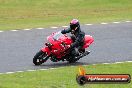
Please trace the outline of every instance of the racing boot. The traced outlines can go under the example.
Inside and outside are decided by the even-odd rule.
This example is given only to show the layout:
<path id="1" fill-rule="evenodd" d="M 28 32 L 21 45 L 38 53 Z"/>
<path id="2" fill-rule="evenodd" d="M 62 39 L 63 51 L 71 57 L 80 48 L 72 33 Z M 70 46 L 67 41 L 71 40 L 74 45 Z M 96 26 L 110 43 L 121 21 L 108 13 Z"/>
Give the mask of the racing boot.
<path id="1" fill-rule="evenodd" d="M 91 52 L 89 51 L 85 51 L 84 53 L 74 58 L 77 60 L 78 60 L 83 57 L 89 54 Z"/>

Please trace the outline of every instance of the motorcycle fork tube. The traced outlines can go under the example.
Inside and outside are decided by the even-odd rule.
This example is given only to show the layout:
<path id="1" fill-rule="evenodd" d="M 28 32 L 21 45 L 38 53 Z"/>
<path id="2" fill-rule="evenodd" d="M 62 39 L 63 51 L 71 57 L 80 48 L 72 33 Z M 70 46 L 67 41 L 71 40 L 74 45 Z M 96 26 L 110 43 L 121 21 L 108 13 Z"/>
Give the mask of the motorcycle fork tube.
<path id="1" fill-rule="evenodd" d="M 47 56 L 44 58 L 45 61 L 49 59 L 48 58 L 52 55 L 51 54 Z"/>

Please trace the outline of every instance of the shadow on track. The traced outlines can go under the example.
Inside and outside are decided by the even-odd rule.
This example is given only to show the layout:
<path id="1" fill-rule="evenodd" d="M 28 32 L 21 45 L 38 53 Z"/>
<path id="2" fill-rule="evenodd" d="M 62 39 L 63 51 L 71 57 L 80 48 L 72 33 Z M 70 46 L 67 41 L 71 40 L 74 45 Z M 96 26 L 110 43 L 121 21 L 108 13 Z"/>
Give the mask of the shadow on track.
<path id="1" fill-rule="evenodd" d="M 56 68 L 60 67 L 73 66 L 86 65 L 90 64 L 89 63 L 79 62 L 74 63 L 62 62 L 63 63 L 59 62 L 58 63 L 56 62 L 54 63 L 45 63 L 39 66 L 35 66 L 37 67 L 46 68 Z"/>

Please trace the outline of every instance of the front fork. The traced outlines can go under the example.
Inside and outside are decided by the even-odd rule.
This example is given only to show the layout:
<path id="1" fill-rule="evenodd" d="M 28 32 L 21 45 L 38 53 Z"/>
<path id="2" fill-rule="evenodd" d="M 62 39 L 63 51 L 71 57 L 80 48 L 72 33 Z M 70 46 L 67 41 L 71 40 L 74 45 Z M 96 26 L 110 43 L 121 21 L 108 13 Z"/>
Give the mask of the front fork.
<path id="1" fill-rule="evenodd" d="M 44 61 L 47 61 L 50 56 L 51 58 L 51 53 L 49 48 L 47 47 L 45 47 L 40 50 L 46 53 L 46 58 L 45 56 Z"/>
<path id="2" fill-rule="evenodd" d="M 51 58 L 51 55 L 47 55 L 44 59 L 44 61 L 47 61 L 50 56 Z"/>
<path id="3" fill-rule="evenodd" d="M 51 54 L 50 49 L 47 47 L 45 47 L 40 50 L 44 52 L 48 55 L 46 56 L 49 56 Z"/>

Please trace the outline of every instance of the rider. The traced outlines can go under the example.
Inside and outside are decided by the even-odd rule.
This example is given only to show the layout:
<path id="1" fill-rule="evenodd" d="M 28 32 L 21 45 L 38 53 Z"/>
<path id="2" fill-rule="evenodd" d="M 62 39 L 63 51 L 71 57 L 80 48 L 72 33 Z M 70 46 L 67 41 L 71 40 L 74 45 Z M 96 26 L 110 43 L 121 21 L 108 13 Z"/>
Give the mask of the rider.
<path id="1" fill-rule="evenodd" d="M 62 30 L 61 33 L 64 34 L 71 32 L 72 36 L 71 37 L 73 41 L 73 42 L 70 47 L 70 51 L 72 52 L 73 56 L 77 56 L 78 54 L 75 49 L 75 48 L 79 48 L 80 45 L 80 47 L 83 46 L 84 42 L 84 39 L 85 33 L 82 31 L 81 30 L 79 21 L 77 19 L 73 19 L 72 21 L 71 19 L 70 25 L 71 26 L 67 29 Z"/>

